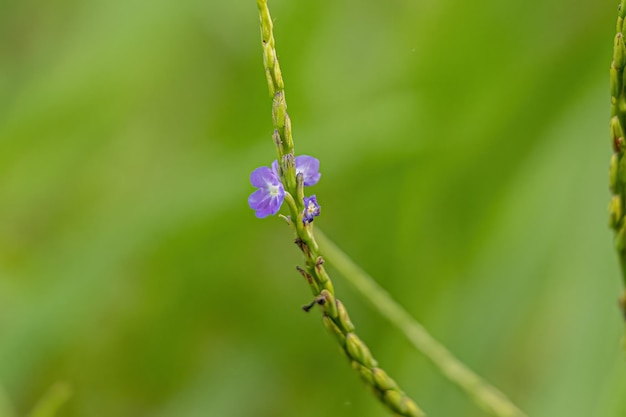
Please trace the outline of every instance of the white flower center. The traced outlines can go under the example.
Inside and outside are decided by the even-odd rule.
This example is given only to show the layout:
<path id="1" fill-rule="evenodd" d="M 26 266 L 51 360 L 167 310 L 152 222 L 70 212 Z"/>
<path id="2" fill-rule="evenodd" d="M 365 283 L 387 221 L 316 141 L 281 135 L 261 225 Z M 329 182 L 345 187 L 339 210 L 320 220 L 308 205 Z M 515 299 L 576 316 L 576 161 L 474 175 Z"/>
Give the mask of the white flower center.
<path id="1" fill-rule="evenodd" d="M 279 195 L 279 187 L 277 186 L 270 185 L 268 188 L 268 190 L 271 196 L 274 197 L 275 197 Z"/>

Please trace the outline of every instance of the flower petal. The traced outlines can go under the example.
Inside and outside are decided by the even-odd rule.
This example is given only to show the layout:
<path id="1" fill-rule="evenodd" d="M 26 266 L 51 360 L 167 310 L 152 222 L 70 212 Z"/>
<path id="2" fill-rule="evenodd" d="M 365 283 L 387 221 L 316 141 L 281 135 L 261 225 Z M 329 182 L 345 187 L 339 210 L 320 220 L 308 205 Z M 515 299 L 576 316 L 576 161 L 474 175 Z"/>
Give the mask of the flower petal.
<path id="1" fill-rule="evenodd" d="M 318 159 L 311 156 L 305 155 L 301 155 L 295 158 L 296 170 L 297 173 L 303 173 L 304 186 L 311 186 L 316 184 L 319 180 L 321 176 L 319 169 L 320 163 Z"/>
<path id="2" fill-rule="evenodd" d="M 311 197 L 304 197 L 303 202 L 304 203 L 303 222 L 305 224 L 313 222 L 315 216 L 319 216 L 321 211 L 319 204 L 317 203 L 316 196 L 312 195 Z"/>
<path id="3" fill-rule="evenodd" d="M 252 193 L 248 198 L 248 202 L 251 209 L 255 210 L 255 215 L 259 218 L 263 218 L 277 213 L 282 205 L 285 196 L 284 187 L 279 183 L 277 190 L 277 194 L 273 195 L 266 189 L 260 189 Z"/>
<path id="4" fill-rule="evenodd" d="M 272 196 L 269 201 L 267 207 L 265 208 L 268 212 L 270 215 L 274 215 L 278 213 L 284 200 L 284 192 L 282 195 L 276 196 Z"/>
<path id="5" fill-rule="evenodd" d="M 274 160 L 271 165 L 271 168 L 275 175 L 279 178 L 280 178 L 279 171 L 278 161 L 276 160 Z"/>
<path id="6" fill-rule="evenodd" d="M 267 188 L 268 185 L 277 186 L 280 182 L 278 176 L 274 174 L 272 170 L 265 166 L 263 166 L 256 169 L 251 173 L 250 177 L 250 181 L 253 186 L 259 188 Z"/>
<path id="7" fill-rule="evenodd" d="M 251 209 L 256 210 L 260 207 L 262 207 L 266 204 L 266 200 L 272 196 L 263 189 L 258 189 L 250 195 L 248 199 L 248 203 Z"/>

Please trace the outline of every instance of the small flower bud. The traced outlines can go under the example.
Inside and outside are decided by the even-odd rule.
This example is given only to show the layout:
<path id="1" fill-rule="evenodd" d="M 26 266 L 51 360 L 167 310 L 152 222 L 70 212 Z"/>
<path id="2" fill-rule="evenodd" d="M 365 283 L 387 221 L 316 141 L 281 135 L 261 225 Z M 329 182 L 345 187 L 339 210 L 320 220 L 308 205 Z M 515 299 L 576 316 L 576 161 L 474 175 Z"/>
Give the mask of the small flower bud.
<path id="1" fill-rule="evenodd" d="M 285 172 L 293 172 L 294 177 L 295 175 L 295 159 L 293 154 L 287 154 L 283 156 L 282 165 Z"/>
<path id="2" fill-rule="evenodd" d="M 266 43 L 263 47 L 263 53 L 264 62 L 265 66 L 271 70 L 274 68 L 274 65 L 276 61 L 275 49 L 274 48 L 270 43 Z"/>
<path id="3" fill-rule="evenodd" d="M 407 411 L 407 415 L 413 417 L 424 417 L 425 413 L 419 408 L 415 402 L 408 397 L 405 396 L 403 400 L 405 406 Z"/>
<path id="4" fill-rule="evenodd" d="M 617 181 L 619 165 L 619 158 L 617 154 L 613 154 L 610 159 L 609 174 L 609 186 L 610 190 L 613 194 L 617 194 Z"/>
<path id="5" fill-rule="evenodd" d="M 377 362 L 375 360 L 372 356 L 369 350 L 359 338 L 356 334 L 352 333 L 348 333 L 346 336 L 346 349 L 350 357 L 368 368 L 372 368 L 377 366 Z"/>
<path id="6" fill-rule="evenodd" d="M 614 152 L 619 152 L 623 149 L 624 133 L 618 116 L 612 116 L 610 123 L 611 135 Z"/>
<path id="7" fill-rule="evenodd" d="M 305 200 L 304 193 L 304 177 L 303 173 L 299 172 L 298 173 L 296 168 L 296 189 L 297 201 L 303 201 Z M 306 211 L 306 206 L 305 209 Z"/>
<path id="8" fill-rule="evenodd" d="M 315 266 L 318 278 L 321 283 L 331 285 L 329 276 L 328 275 L 323 265 L 324 262 L 322 257 L 320 256 L 319 255 L 316 261 Z"/>
<path id="9" fill-rule="evenodd" d="M 346 333 L 353 332 L 355 328 L 348 315 L 347 311 L 342 303 L 338 300 L 336 300 L 337 308 L 339 323 Z"/>
<path id="10" fill-rule="evenodd" d="M 389 405 L 393 410 L 400 414 L 404 416 L 417 417 L 422 417 L 425 415 L 422 410 L 418 408 L 416 404 L 409 398 L 402 393 L 398 391 L 394 390 L 384 391 L 384 399 L 385 403 Z"/>
<path id="11" fill-rule="evenodd" d="M 618 98 L 620 93 L 622 80 L 621 77 L 619 77 L 617 69 L 612 66 L 611 65 L 610 72 L 610 80 L 611 96 L 616 99 Z"/>
<path id="12" fill-rule="evenodd" d="M 275 92 L 274 82 L 273 81 L 271 72 L 268 67 L 265 72 L 267 82 L 269 91 L 269 96 L 272 97 L 274 96 Z"/>
<path id="13" fill-rule="evenodd" d="M 287 110 L 284 95 L 281 91 L 277 91 L 274 96 L 272 110 L 273 121 L 275 126 L 281 131 L 284 127 L 285 123 L 286 111 Z"/>
<path id="14" fill-rule="evenodd" d="M 622 70 L 626 61 L 626 44 L 625 46 L 622 33 L 621 32 L 616 35 L 614 43 L 614 55 L 613 57 L 614 61 L 614 65 L 618 70 Z"/>
<path id="15" fill-rule="evenodd" d="M 374 378 L 375 383 L 378 388 L 385 391 L 390 390 L 397 390 L 398 387 L 395 381 L 389 377 L 387 373 L 383 370 L 379 368 L 374 368 L 372 371 Z"/>
<path id="16" fill-rule="evenodd" d="M 279 158 L 282 159 L 283 155 L 282 149 L 283 145 L 283 142 L 277 129 L 275 129 L 273 133 L 272 138 L 278 150 L 279 154 Z"/>
<path id="17" fill-rule="evenodd" d="M 338 316 L 337 305 L 337 301 L 335 298 L 328 290 L 325 289 L 321 291 L 320 296 L 326 301 L 323 305 L 323 309 L 327 315 L 334 319 Z"/>
<path id="18" fill-rule="evenodd" d="M 621 200 L 620 196 L 615 195 L 611 199 L 609 206 L 609 226 L 612 228 L 617 228 L 622 217 L 622 213 Z"/>
<path id="19" fill-rule="evenodd" d="M 292 127 L 289 115 L 287 114 L 286 114 L 284 127 L 283 129 L 285 140 L 285 145 L 287 148 L 287 152 L 293 152 L 294 145 L 293 141 L 292 132 Z"/>
<path id="20" fill-rule="evenodd" d="M 618 163 L 617 184 L 626 184 L 626 157 L 618 157 L 619 162 Z M 620 185 L 616 185 L 617 188 Z"/>
<path id="21" fill-rule="evenodd" d="M 263 44 L 264 44 L 268 43 L 272 37 L 273 26 L 271 18 L 267 15 L 264 14 L 263 16 L 262 14 L 261 25 L 262 40 Z"/>
<path id="22" fill-rule="evenodd" d="M 626 80 L 626 72 L 622 70 L 621 73 L 618 69 L 618 76 L 622 75 L 621 76 L 621 84 L 620 84 L 622 89 L 618 92 L 623 95 L 623 90 Z M 611 104 L 617 106 L 622 106 L 621 108 L 623 109 L 623 100 L 619 100 L 618 98 L 611 96 Z M 612 114 L 616 114 L 614 111 Z"/>
<path id="23" fill-rule="evenodd" d="M 296 173 L 295 160 L 294 155 L 290 153 L 283 155 L 282 165 L 283 171 L 283 177 L 287 183 L 286 185 L 288 190 L 291 192 L 295 186 Z"/>
<path id="24" fill-rule="evenodd" d="M 337 340 L 342 347 L 346 347 L 346 338 L 339 327 L 335 324 L 331 318 L 326 315 L 324 315 L 322 319 L 324 325 L 327 329 Z"/>
<path id="25" fill-rule="evenodd" d="M 371 370 L 362 365 L 358 362 L 357 361 L 353 361 L 351 363 L 352 367 L 356 370 L 363 381 L 367 384 L 371 386 L 375 386 L 374 380 L 374 376 Z"/>
<path id="26" fill-rule="evenodd" d="M 275 60 L 275 64 L 273 69 L 273 73 L 276 84 L 276 87 L 281 90 L 285 89 L 284 88 L 284 84 L 282 76 L 282 74 L 278 60 Z"/>
<path id="27" fill-rule="evenodd" d="M 394 390 L 384 392 L 384 400 L 393 410 L 402 415 L 406 415 L 407 409 L 406 405 L 403 401 L 403 396 L 399 392 Z"/>

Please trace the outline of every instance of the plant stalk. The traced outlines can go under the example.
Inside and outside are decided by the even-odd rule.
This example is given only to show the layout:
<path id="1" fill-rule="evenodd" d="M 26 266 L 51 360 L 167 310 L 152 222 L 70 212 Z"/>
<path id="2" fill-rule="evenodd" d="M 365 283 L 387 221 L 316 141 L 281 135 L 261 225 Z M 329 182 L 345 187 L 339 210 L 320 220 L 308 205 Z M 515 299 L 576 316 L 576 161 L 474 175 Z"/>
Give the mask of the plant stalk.
<path id="1" fill-rule="evenodd" d="M 295 242 L 304 255 L 305 266 L 296 268 L 306 280 L 312 290 L 315 297 L 312 303 L 303 308 L 308 312 L 314 305 L 319 305 L 325 327 L 333 335 L 359 376 L 371 389 L 377 398 L 395 414 L 406 417 L 420 417 L 424 415 L 414 401 L 408 397 L 378 364 L 363 341 L 356 335 L 354 327 L 343 304 L 335 297 L 332 283 L 324 267 L 324 260 L 319 252 L 319 248 L 313 233 L 313 223 L 303 223 L 304 206 L 303 195 L 304 180 L 302 174 L 296 175 L 294 145 L 285 96 L 283 79 L 276 53 L 273 32 L 273 23 L 265 0 L 256 0 L 259 11 L 265 73 L 272 102 L 272 111 L 274 130 L 273 139 L 277 152 L 279 164 L 279 173 L 286 192 L 286 199 L 290 214 L 288 221 L 296 236 Z"/>

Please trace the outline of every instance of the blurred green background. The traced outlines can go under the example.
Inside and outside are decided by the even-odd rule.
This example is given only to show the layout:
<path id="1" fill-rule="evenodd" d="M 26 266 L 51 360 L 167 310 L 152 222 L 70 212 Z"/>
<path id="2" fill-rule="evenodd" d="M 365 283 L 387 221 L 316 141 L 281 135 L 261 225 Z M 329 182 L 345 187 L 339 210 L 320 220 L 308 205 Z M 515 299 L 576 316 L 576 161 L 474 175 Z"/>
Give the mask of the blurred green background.
<path id="1" fill-rule="evenodd" d="M 294 267 L 301 260 L 289 230 L 277 217 L 257 221 L 247 204 L 249 171 L 274 160 L 270 105 L 263 69 L 255 1 L 180 0 L 3 0 L 0 15 L 0 393 L 0 416 L 24 416 L 55 382 L 70 385 L 74 395 L 60 410 L 58 416 L 253 416 L 257 417 L 388 416 L 351 370 L 322 326 L 318 312 L 306 315 L 300 309 L 312 296 Z M 567 1 L 349 0 L 312 2 L 277 0 L 270 2 L 298 153 L 316 155 L 322 162 L 322 180 L 313 190 L 324 210 L 316 223 L 458 356 L 535 417 L 626 416 L 626 365 L 619 344 L 624 329 L 615 303 L 621 287 L 607 219 L 609 140 L 608 70 L 612 54 L 617 1 Z M 384 367 L 431 416 L 485 416 L 335 273 L 336 287 L 360 333 Z"/>

